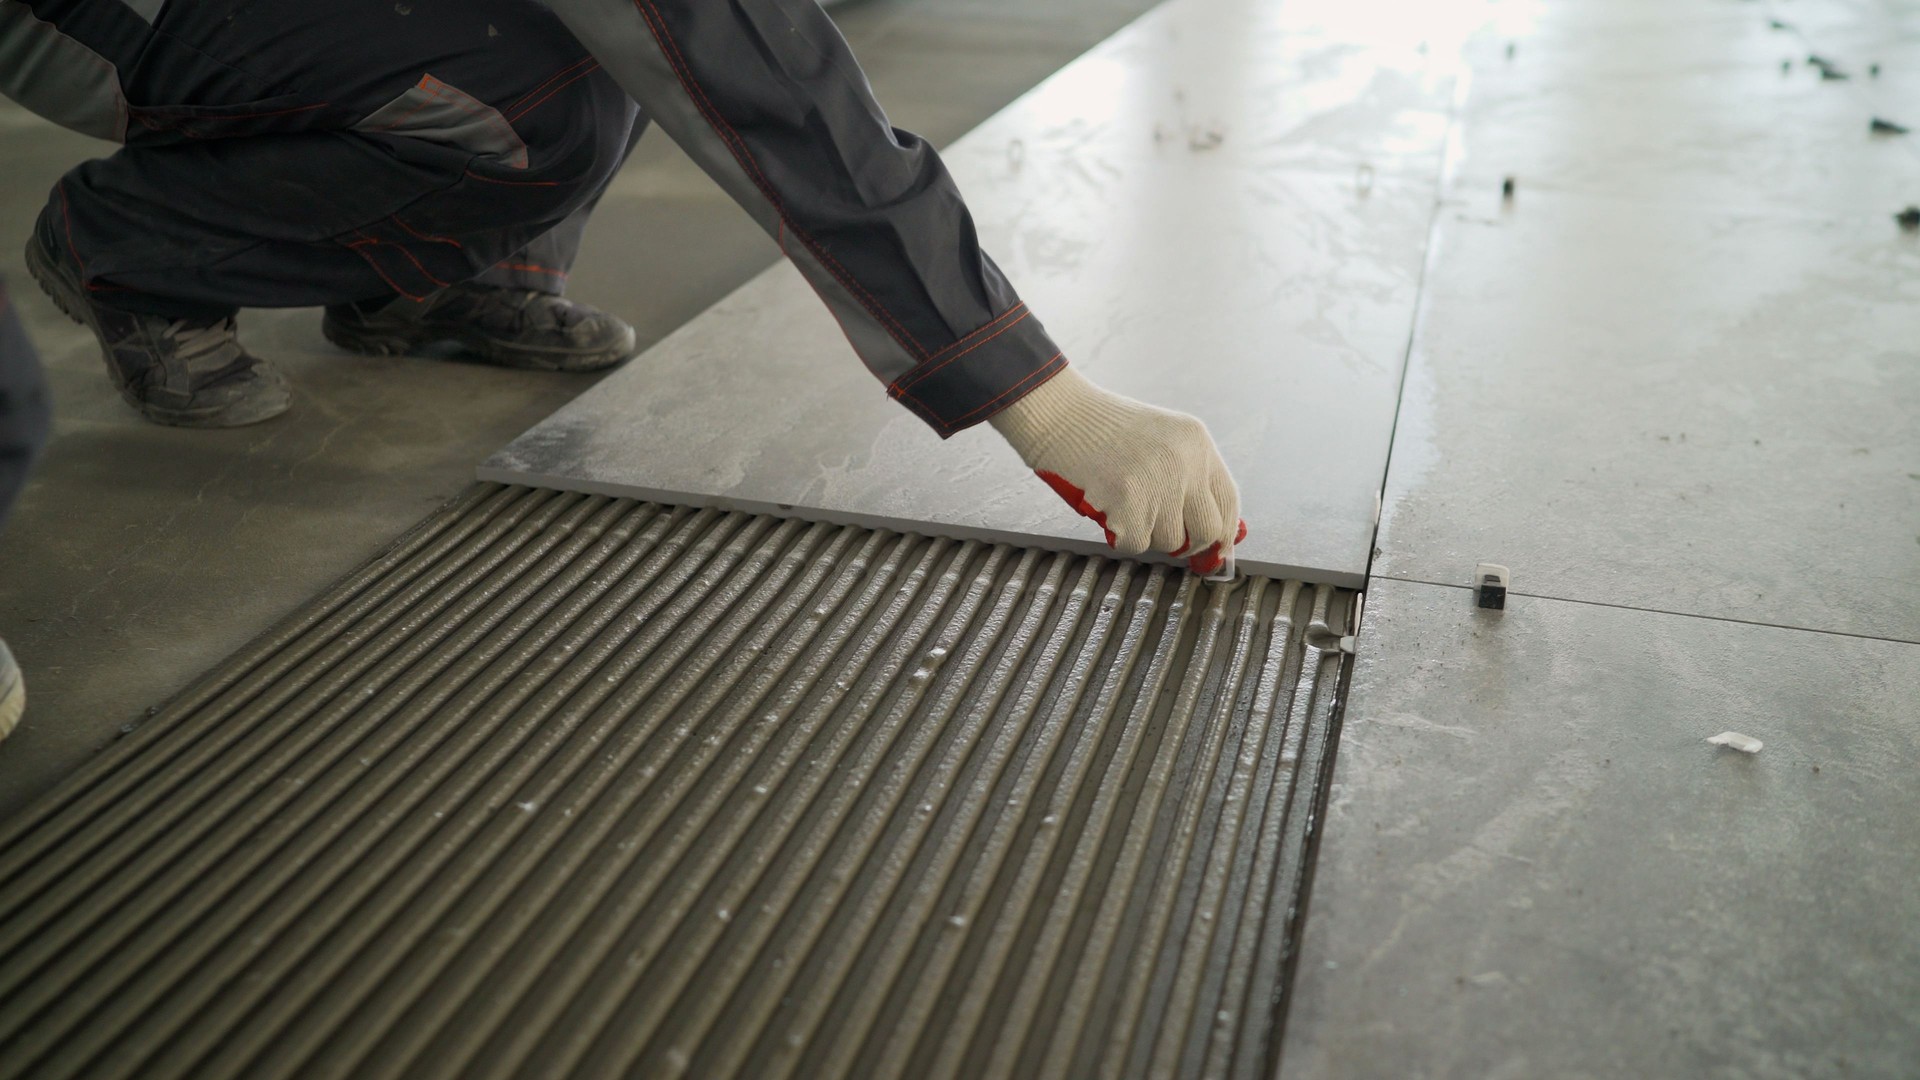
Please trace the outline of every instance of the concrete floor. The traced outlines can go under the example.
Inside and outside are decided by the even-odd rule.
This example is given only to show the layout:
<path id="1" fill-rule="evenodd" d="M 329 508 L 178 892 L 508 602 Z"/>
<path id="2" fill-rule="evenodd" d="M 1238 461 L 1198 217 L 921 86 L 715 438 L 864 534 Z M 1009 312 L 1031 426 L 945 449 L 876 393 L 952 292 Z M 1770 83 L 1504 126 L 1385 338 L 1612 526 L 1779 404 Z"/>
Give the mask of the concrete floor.
<path id="1" fill-rule="evenodd" d="M 350 356 L 322 341 L 314 311 L 246 312 L 241 325 L 249 346 L 281 363 L 297 387 L 293 414 L 257 428 L 228 432 L 179 431 L 143 423 L 113 395 L 90 336 L 61 317 L 26 277 L 19 252 L 49 187 L 64 170 L 109 146 L 64 132 L 0 100 L 0 266 L 47 364 L 57 410 L 55 441 L 0 545 L 0 630 L 27 672 L 31 706 L 20 729 L 0 749 L 0 817 L 46 789 L 149 709 L 367 557 L 471 481 L 475 463 L 592 384 L 589 378 L 513 372 L 443 362 Z M 945 145 L 1152 5 L 1149 0 L 1087 0 L 1041 6 L 1018 0 L 856 0 L 835 10 L 893 122 Z M 617 312 L 634 323 L 644 348 L 776 260 L 776 248 L 657 132 L 648 138 L 604 202 L 574 276 L 574 296 Z"/>

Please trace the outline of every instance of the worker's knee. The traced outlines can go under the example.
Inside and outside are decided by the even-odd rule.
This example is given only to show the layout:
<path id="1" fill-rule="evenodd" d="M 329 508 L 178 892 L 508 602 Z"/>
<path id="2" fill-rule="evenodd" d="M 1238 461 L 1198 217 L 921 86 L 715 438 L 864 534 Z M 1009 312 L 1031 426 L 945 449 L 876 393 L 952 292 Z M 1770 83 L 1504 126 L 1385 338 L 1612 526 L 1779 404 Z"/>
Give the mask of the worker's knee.
<path id="1" fill-rule="evenodd" d="M 604 74 L 596 70 L 504 113 L 524 148 L 515 160 L 495 156 L 474 163 L 468 175 L 481 185 L 520 196 L 513 201 L 549 212 L 556 208 L 568 210 L 595 197 L 621 165 L 629 147 L 629 135 L 639 117 L 637 106 Z"/>

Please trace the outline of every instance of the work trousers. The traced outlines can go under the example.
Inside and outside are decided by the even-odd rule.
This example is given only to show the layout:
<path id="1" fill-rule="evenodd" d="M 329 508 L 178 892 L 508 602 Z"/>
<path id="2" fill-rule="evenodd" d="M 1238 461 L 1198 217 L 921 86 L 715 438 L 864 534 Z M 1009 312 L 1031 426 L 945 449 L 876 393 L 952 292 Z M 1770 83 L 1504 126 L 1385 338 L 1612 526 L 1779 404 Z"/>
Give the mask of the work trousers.
<path id="1" fill-rule="evenodd" d="M 427 294 L 472 279 L 559 292 L 576 253 L 587 216 L 646 126 L 639 109 L 552 14 L 533 0 L 164 0 L 3 0 L 14 16 L 0 27 L 16 51 L 99 59 L 114 75 L 62 87 L 45 74 L 8 92 L 50 116 L 84 93 L 112 96 L 92 103 L 90 126 L 125 142 L 119 152 L 78 166 L 58 182 L 38 225 L 43 238 L 78 269 L 96 300 L 123 309 L 173 317 L 210 317 L 241 307 L 293 307 Z M 101 69 L 70 61 L 41 65 L 48 72 L 85 73 Z"/>

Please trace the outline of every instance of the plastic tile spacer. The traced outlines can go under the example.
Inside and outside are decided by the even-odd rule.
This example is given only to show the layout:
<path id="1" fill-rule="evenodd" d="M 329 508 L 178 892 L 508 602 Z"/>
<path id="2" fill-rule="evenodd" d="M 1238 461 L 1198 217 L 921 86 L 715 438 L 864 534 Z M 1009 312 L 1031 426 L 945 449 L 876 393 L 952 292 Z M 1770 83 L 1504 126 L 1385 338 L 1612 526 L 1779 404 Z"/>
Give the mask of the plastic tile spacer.
<path id="1" fill-rule="evenodd" d="M 1485 609 L 1504 610 L 1509 583 L 1510 571 L 1506 566 L 1489 563 L 1481 563 L 1475 568 L 1474 583 L 1477 607 Z"/>

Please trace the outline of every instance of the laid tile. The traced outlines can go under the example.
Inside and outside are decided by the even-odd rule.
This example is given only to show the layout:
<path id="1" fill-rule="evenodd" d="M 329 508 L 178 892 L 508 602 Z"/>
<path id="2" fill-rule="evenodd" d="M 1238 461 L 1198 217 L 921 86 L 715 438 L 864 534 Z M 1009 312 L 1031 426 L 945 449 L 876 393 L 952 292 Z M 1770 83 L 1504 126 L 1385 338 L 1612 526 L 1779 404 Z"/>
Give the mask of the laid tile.
<path id="1" fill-rule="evenodd" d="M 1920 641 L 1920 240 L 1878 215 L 1841 219 L 1703 214 L 1681 207 L 1536 193 L 1502 213 L 1453 211 L 1443 214 L 1421 327 L 1417 331 L 1386 490 L 1376 575 L 1463 585 L 1478 561 L 1509 565 L 1517 592 Z"/>
<path id="2" fill-rule="evenodd" d="M 1906 1076 L 1920 1052 L 1920 831 L 1914 828 L 1910 764 L 1920 753 L 1920 646 L 1516 596 L 1503 614 L 1477 611 L 1467 590 L 1378 580 L 1370 590 L 1285 1036 L 1282 1079 L 1346 1078 Z M 1706 742 L 1729 729 L 1763 741 L 1753 756 Z"/>

